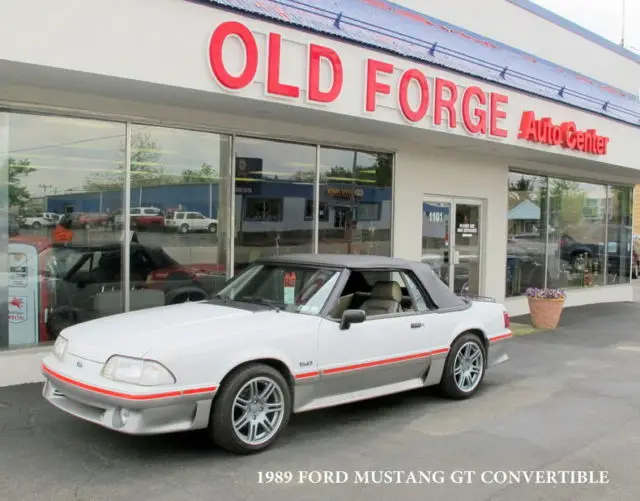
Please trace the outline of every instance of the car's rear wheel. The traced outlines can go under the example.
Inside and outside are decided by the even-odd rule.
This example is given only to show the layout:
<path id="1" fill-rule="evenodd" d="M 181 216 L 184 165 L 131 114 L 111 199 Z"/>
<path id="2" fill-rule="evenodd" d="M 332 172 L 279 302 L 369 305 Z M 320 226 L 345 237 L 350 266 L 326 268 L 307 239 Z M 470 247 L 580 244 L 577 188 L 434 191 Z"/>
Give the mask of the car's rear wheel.
<path id="1" fill-rule="evenodd" d="M 286 427 L 290 418 L 292 397 L 290 387 L 282 374 L 272 367 L 262 364 L 251 364 L 232 373 L 222 386 L 214 400 L 209 427 L 210 436 L 217 445 L 234 453 L 241 454 L 256 453 L 268 448 L 276 441 Z"/>
<path id="2" fill-rule="evenodd" d="M 185 234 L 189 232 L 189 226 L 186 224 L 184 224 L 179 227 L 179 232 L 183 234 Z"/>
<path id="3" fill-rule="evenodd" d="M 448 355 L 440 385 L 440 389 L 445 396 L 455 399 L 467 399 L 477 392 L 484 378 L 486 366 L 486 351 L 482 341 L 476 334 L 468 333 L 462 335 L 454 342 Z"/>
<path id="4" fill-rule="evenodd" d="M 214 233 L 214 235 L 217 231 L 217 226 L 215 223 L 211 223 L 208 227 L 209 234 L 210 233 Z"/>

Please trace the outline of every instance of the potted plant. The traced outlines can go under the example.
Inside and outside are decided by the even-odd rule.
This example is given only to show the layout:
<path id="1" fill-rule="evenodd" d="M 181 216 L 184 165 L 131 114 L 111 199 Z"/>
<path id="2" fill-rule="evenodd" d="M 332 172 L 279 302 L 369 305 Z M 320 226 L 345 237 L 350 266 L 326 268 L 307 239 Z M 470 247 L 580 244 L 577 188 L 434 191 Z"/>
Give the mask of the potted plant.
<path id="1" fill-rule="evenodd" d="M 554 289 L 546 288 L 542 289 L 536 288 L 528 288 L 526 291 L 532 323 L 535 328 L 546 329 L 555 329 L 559 322 L 563 309 L 566 296 L 566 292 L 561 289 Z"/>

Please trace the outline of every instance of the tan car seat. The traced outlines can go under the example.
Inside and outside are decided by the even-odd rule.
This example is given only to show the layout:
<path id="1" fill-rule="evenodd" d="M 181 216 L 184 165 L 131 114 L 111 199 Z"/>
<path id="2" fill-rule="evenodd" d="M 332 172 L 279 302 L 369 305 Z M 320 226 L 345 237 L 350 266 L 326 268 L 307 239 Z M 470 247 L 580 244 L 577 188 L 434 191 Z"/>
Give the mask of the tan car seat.
<path id="1" fill-rule="evenodd" d="M 384 315 L 394 313 L 401 312 L 402 290 L 399 284 L 394 281 L 379 281 L 374 284 L 370 298 L 363 303 L 360 309 L 364 310 L 368 316 Z"/>

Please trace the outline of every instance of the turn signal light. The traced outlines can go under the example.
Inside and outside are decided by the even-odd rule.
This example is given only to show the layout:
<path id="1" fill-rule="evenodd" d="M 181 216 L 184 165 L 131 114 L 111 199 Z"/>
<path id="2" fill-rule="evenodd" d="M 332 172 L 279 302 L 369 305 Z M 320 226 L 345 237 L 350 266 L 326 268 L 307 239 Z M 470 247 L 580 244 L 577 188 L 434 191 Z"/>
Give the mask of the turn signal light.
<path id="1" fill-rule="evenodd" d="M 503 315 L 504 319 L 504 327 L 506 328 L 510 328 L 510 317 L 508 313 L 509 312 L 504 311 Z"/>

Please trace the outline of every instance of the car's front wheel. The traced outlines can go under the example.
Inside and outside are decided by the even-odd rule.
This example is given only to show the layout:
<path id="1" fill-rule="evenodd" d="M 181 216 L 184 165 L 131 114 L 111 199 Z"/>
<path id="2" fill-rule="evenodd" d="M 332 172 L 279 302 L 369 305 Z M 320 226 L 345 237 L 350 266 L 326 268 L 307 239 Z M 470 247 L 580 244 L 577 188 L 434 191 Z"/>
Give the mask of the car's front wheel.
<path id="1" fill-rule="evenodd" d="M 486 365 L 486 351 L 483 343 L 479 337 L 471 332 L 459 337 L 453 344 L 447 358 L 440 386 L 441 390 L 445 396 L 455 399 L 467 399 L 477 392 L 484 378 Z"/>
<path id="2" fill-rule="evenodd" d="M 214 400 L 209 427 L 210 434 L 214 442 L 221 447 L 237 454 L 246 454 L 259 452 L 271 446 L 278 438 L 287 425 L 291 414 L 291 390 L 284 376 L 274 368 L 263 364 L 252 364 L 233 372 L 223 384 Z"/>

